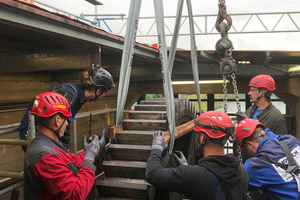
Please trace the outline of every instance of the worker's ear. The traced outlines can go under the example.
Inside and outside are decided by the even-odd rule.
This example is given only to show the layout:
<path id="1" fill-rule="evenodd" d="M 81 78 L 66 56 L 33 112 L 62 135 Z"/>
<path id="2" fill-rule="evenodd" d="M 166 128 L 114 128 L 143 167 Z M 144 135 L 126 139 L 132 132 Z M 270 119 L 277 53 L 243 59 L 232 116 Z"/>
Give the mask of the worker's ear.
<path id="1" fill-rule="evenodd" d="M 199 134 L 199 141 L 201 145 L 205 139 L 205 135 L 201 132 Z"/>
<path id="2" fill-rule="evenodd" d="M 55 115 L 53 121 L 54 121 L 54 125 L 58 127 L 62 124 L 61 123 L 60 116 L 59 115 Z"/>
<path id="3" fill-rule="evenodd" d="M 101 89 L 96 89 L 96 95 L 99 96 L 100 96 L 102 92 Z"/>
<path id="4" fill-rule="evenodd" d="M 246 141 L 244 147 L 245 145 L 245 147 L 248 151 L 249 153 L 253 155 L 253 152 L 255 156 L 256 152 L 256 146 L 254 142 L 252 141 Z"/>

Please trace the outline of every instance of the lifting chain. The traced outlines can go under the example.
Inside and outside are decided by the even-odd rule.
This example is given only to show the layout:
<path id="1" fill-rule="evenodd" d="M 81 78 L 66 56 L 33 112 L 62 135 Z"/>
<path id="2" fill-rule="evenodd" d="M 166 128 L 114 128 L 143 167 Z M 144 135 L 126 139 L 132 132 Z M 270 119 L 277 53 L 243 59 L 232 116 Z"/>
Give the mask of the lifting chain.
<path id="1" fill-rule="evenodd" d="M 216 46 L 215 44 L 216 52 L 223 57 L 220 62 L 220 71 L 223 77 L 223 93 L 224 95 L 223 100 L 224 112 L 228 113 L 227 112 L 227 77 L 231 76 L 234 92 L 235 98 L 237 103 L 237 107 L 238 113 L 241 113 L 241 106 L 239 100 L 237 84 L 236 80 L 236 76 L 235 74 L 237 71 L 236 61 L 232 57 L 233 44 L 228 38 L 228 31 L 232 25 L 232 19 L 227 13 L 226 9 L 225 0 L 219 0 L 219 5 L 218 3 L 219 9 L 218 16 L 215 25 L 216 30 L 221 33 L 221 39 L 217 41 Z M 234 155 L 242 162 L 242 157 L 240 147 L 237 143 L 235 138 L 229 137 L 229 142 L 233 143 L 233 147 Z M 247 193 L 247 200 L 251 200 L 249 193 Z M 226 20 L 227 24 L 222 21 Z"/>

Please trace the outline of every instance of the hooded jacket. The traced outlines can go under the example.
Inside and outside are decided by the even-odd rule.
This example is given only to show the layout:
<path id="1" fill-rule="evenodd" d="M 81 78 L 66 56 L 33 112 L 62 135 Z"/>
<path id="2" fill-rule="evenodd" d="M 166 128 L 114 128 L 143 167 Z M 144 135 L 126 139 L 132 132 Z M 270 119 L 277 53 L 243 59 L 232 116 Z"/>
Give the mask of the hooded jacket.
<path id="1" fill-rule="evenodd" d="M 296 182 L 290 174 L 286 172 L 278 166 L 275 165 L 258 158 L 259 157 L 254 157 L 247 160 L 244 165 L 247 171 L 249 178 L 249 189 L 251 190 L 259 188 L 266 194 L 269 199 L 284 200 L 292 200 L 299 199 Z M 285 154 L 280 145 L 278 139 L 285 141 L 290 149 L 293 156 L 298 165 L 300 164 L 300 141 L 296 138 L 290 135 L 284 135 L 277 138 L 266 137 L 260 142 L 256 154 L 256 156 L 262 155 L 278 162 L 284 163 L 288 162 L 286 158 Z"/>
<path id="2" fill-rule="evenodd" d="M 203 199 L 207 200 L 214 199 L 225 199 L 223 193 L 221 192 L 221 197 L 216 195 L 220 195 L 220 182 L 223 182 L 228 185 L 233 197 L 236 196 L 238 186 L 240 183 L 240 191 L 244 197 L 245 196 L 248 188 L 248 177 L 244 168 L 240 163 L 238 159 L 230 155 L 222 156 L 210 156 L 200 159 L 197 165 L 182 165 L 176 168 L 163 168 L 161 162 L 161 151 L 157 150 L 152 150 L 147 162 L 146 173 L 146 180 L 157 188 L 174 192 L 185 194 L 186 199 L 187 198 L 198 200 Z"/>

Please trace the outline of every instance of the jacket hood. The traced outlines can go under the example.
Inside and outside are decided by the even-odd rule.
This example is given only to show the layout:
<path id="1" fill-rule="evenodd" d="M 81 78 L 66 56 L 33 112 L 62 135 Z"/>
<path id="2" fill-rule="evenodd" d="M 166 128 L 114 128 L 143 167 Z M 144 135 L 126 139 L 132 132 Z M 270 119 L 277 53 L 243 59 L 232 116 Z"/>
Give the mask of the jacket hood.
<path id="1" fill-rule="evenodd" d="M 198 164 L 206 168 L 210 171 L 219 179 L 223 180 L 225 183 L 232 184 L 236 183 L 237 179 L 239 178 L 238 175 L 238 168 L 241 162 L 237 159 L 239 158 L 234 157 L 231 155 L 226 155 L 224 156 L 208 156 L 203 158 L 199 160 Z"/>

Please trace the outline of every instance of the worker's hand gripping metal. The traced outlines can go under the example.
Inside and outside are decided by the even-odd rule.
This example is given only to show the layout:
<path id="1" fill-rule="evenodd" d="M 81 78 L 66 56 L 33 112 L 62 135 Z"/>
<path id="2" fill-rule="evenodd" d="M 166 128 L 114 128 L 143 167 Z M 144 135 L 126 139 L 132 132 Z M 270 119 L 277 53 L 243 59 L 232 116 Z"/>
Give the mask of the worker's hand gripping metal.
<path id="1" fill-rule="evenodd" d="M 161 151 L 162 152 L 167 148 L 167 144 L 165 142 L 165 132 L 160 130 L 153 132 L 152 150 L 156 149 Z"/>

